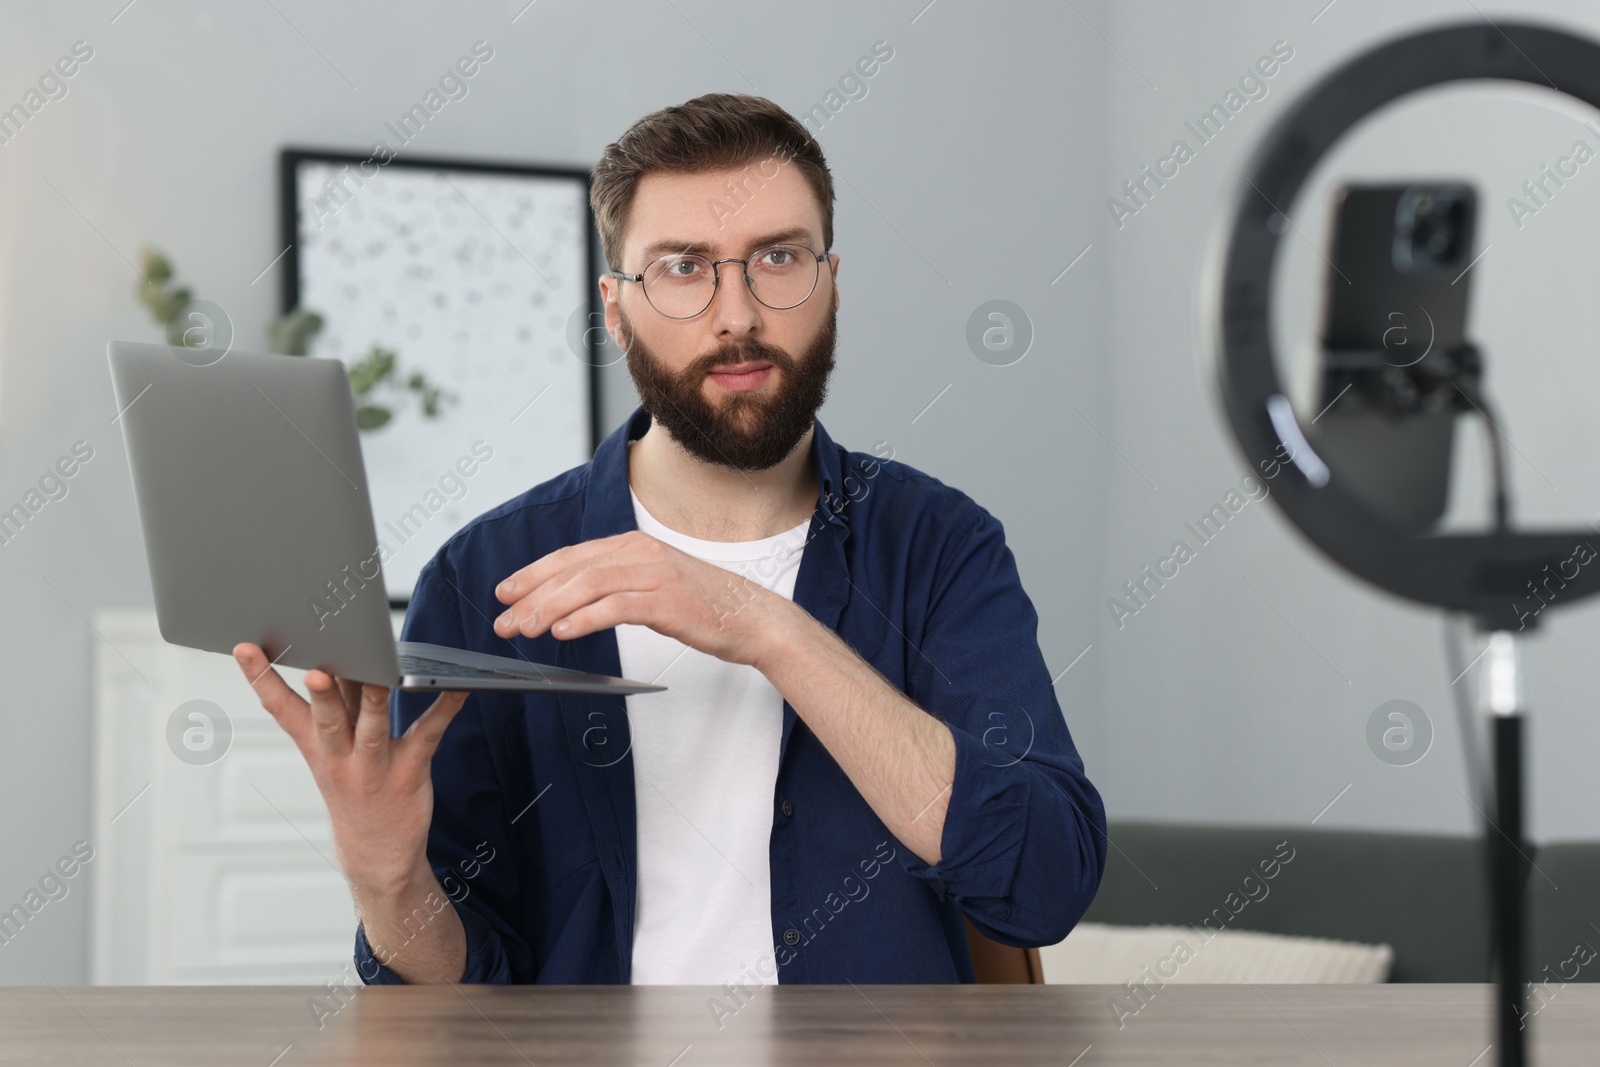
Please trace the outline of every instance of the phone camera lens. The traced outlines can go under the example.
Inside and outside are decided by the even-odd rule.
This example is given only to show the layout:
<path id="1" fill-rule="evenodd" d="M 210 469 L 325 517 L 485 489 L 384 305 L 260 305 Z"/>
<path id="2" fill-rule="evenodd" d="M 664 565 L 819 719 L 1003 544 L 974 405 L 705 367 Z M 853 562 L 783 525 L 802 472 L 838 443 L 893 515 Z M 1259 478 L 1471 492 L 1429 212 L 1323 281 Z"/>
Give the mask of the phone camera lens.
<path id="1" fill-rule="evenodd" d="M 1393 255 L 1395 266 L 1401 271 L 1417 274 L 1437 274 L 1460 269 L 1469 244 L 1467 199 L 1468 191 L 1462 186 L 1408 188 L 1397 203 Z"/>

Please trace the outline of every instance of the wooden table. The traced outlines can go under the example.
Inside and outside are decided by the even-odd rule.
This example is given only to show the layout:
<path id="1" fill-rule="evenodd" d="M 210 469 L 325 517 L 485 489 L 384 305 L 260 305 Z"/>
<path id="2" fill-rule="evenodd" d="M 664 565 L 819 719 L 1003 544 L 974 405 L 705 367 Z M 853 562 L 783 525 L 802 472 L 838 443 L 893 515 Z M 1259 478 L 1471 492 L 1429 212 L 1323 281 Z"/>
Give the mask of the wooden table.
<path id="1" fill-rule="evenodd" d="M 0 1063 L 43 1067 L 64 1064 L 116 1067 L 298 1067 L 302 1065 L 650 1065 L 654 1067 L 802 1064 L 851 1067 L 856 1064 L 955 1065 L 1198 1065 L 1493 1067 L 1487 1026 L 1490 987 L 1472 985 L 1284 986 L 1167 985 L 1119 1026 L 1113 1002 L 1125 1002 L 1126 991 L 1112 986 L 841 986 L 758 987 L 737 1003 L 711 987 L 375 987 L 356 990 L 344 1004 L 315 987 L 0 987 Z M 1534 1021 L 1534 1064 L 1539 1067 L 1600 1062 L 1600 984 L 1557 987 Z"/>

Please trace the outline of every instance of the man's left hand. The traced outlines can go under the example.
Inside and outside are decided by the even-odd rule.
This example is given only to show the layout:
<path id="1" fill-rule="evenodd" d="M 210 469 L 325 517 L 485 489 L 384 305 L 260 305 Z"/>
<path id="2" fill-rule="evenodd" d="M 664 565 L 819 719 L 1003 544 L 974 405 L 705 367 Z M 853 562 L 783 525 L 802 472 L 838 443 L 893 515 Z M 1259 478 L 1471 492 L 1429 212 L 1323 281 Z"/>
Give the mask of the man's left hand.
<path id="1" fill-rule="evenodd" d="M 494 621 L 494 631 L 502 637 L 535 637 L 547 630 L 557 639 L 568 640 L 625 623 L 643 625 L 721 660 L 756 666 L 796 609 L 791 601 L 738 574 L 688 555 L 652 536 L 636 530 L 559 549 L 512 574 L 496 588 L 496 598 L 510 607 Z"/>

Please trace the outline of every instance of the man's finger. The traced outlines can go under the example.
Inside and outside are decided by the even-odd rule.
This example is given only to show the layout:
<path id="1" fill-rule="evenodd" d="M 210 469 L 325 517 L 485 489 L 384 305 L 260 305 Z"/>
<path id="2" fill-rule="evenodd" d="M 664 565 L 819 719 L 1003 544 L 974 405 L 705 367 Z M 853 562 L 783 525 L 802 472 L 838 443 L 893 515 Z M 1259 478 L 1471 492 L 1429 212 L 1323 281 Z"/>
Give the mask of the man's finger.
<path id="1" fill-rule="evenodd" d="M 509 575 L 496 587 L 495 596 L 502 603 L 511 604 L 559 572 L 596 557 L 617 553 L 622 539 L 632 537 L 633 531 L 560 548 Z"/>
<path id="2" fill-rule="evenodd" d="M 495 631 L 503 636 L 518 634 L 529 637 L 538 636 L 557 621 L 619 594 L 658 590 L 666 580 L 663 570 L 650 564 L 592 564 L 572 567 L 551 577 L 533 593 L 514 604 L 504 613 L 505 623 L 496 620 Z M 527 622 L 536 613 L 531 630 Z M 643 622 L 638 619 L 626 619 L 627 622 Z"/>
<path id="3" fill-rule="evenodd" d="M 233 654 L 243 673 L 262 705 L 297 743 L 308 741 L 312 726 L 309 706 L 305 700 L 286 683 L 271 665 L 264 652 L 254 643 L 242 643 L 233 648 Z"/>
<path id="4" fill-rule="evenodd" d="M 567 630 L 552 633 L 561 640 L 570 640 L 625 623 L 648 626 L 664 634 L 651 608 L 651 593 L 625 590 L 607 595 L 562 615 L 552 615 L 547 623 L 551 625 L 564 618 L 568 624 Z M 676 637 L 676 633 L 666 635 Z"/>
<path id="5" fill-rule="evenodd" d="M 350 710 L 353 726 L 355 719 L 355 714 L 360 705 L 363 683 L 342 677 L 336 679 L 338 684 L 341 696 L 346 708 Z"/>
<path id="6" fill-rule="evenodd" d="M 401 740 L 412 742 L 424 759 L 431 759 L 447 727 L 464 705 L 469 693 L 461 691 L 446 691 L 439 696 L 426 712 L 407 729 Z"/>
<path id="7" fill-rule="evenodd" d="M 349 753 L 352 745 L 353 729 L 350 716 L 334 677 L 320 668 L 307 671 L 304 681 L 310 694 L 311 718 L 322 749 L 331 756 L 343 756 Z"/>
<path id="8" fill-rule="evenodd" d="M 354 744 L 356 749 L 364 751 L 382 751 L 388 746 L 390 739 L 389 690 L 385 687 L 369 684 L 360 687 L 357 717 L 354 732 Z"/>

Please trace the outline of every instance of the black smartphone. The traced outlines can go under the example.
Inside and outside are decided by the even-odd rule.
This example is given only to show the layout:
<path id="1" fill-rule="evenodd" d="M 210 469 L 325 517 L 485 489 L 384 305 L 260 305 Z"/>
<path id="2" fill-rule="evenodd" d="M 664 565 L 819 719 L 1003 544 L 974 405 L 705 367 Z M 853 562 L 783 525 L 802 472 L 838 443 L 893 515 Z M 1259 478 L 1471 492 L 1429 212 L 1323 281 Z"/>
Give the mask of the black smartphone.
<path id="1" fill-rule="evenodd" d="M 1406 532 L 1421 533 L 1436 525 L 1447 509 L 1456 415 L 1468 405 L 1452 384 L 1463 360 L 1476 358 L 1465 337 L 1470 267 L 1473 263 L 1477 196 L 1472 186 L 1458 180 L 1401 184 L 1345 185 L 1334 192 L 1333 229 L 1320 341 L 1322 357 L 1318 411 L 1307 432 L 1315 450 L 1351 493 Z"/>

